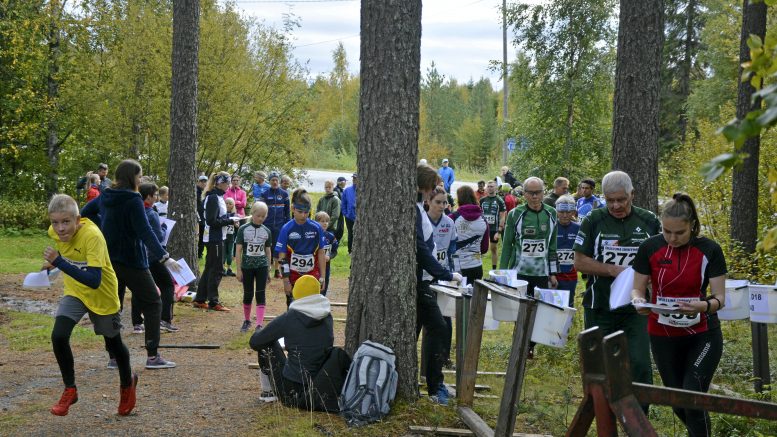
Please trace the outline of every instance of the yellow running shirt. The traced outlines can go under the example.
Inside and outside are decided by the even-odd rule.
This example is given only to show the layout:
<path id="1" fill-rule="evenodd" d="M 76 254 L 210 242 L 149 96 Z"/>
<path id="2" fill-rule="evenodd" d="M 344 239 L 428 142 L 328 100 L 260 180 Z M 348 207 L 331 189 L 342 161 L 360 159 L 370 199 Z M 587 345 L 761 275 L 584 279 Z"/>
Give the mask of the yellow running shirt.
<path id="1" fill-rule="evenodd" d="M 118 294 L 118 282 L 109 257 L 106 242 L 100 230 L 94 223 L 87 219 L 80 218 L 80 227 L 69 242 L 62 242 L 50 225 L 47 233 L 56 243 L 56 247 L 63 259 L 79 268 L 88 267 L 98 267 L 102 269 L 100 286 L 96 289 L 91 288 L 64 273 L 64 295 L 72 296 L 79 299 L 92 312 L 99 315 L 110 315 L 118 312 L 120 308 Z"/>

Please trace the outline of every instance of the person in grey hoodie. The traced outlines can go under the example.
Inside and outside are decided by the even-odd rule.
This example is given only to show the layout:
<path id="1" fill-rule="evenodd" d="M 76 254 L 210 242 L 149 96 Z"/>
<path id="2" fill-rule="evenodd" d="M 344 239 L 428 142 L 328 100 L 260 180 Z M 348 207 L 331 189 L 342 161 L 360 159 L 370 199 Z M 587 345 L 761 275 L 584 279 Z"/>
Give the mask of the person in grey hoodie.
<path id="1" fill-rule="evenodd" d="M 332 412 L 339 411 L 338 400 L 351 360 L 344 350 L 334 347 L 333 321 L 329 300 L 320 293 L 320 282 L 312 275 L 304 275 L 297 280 L 292 291 L 294 298 L 287 311 L 253 334 L 250 340 L 250 347 L 258 352 L 262 390 L 260 400 L 270 402 L 279 398 L 284 405 L 301 409 Z M 279 341 L 283 337 L 288 354 L 287 358 Z"/>

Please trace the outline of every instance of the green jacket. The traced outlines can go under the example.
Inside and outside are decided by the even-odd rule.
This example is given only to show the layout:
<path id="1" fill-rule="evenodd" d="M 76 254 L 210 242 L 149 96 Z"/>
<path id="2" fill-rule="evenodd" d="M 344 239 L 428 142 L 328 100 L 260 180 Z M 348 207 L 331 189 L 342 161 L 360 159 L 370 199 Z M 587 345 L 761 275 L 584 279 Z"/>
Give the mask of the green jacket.
<path id="1" fill-rule="evenodd" d="M 540 277 L 554 275 L 558 272 L 557 249 L 557 217 L 555 209 L 543 203 L 540 211 L 535 211 L 529 208 L 527 204 L 520 205 L 509 212 L 506 221 L 502 252 L 500 259 L 500 269 L 516 269 L 519 275 Z"/>
<path id="2" fill-rule="evenodd" d="M 337 231 L 338 219 L 341 213 L 341 202 L 338 196 L 334 192 L 330 195 L 326 195 L 320 198 L 318 202 L 316 212 L 324 211 L 329 215 L 330 219 L 327 231 L 334 233 Z"/>

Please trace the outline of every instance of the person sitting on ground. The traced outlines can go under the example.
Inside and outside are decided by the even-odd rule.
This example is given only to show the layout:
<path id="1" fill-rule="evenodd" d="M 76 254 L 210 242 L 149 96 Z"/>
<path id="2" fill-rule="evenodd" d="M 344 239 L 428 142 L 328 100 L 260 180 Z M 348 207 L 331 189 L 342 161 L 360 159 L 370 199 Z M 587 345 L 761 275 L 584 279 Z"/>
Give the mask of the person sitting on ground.
<path id="1" fill-rule="evenodd" d="M 48 246 L 43 253 L 45 269 L 59 268 L 64 274 L 64 295 L 59 303 L 51 336 L 53 350 L 58 363 L 65 387 L 59 402 L 50 409 L 51 413 L 60 416 L 68 415 L 70 406 L 78 401 L 74 370 L 74 360 L 69 341 L 74 327 L 86 313 L 90 316 L 95 334 L 104 336 L 106 346 L 116 357 L 120 380 L 120 401 L 117 414 L 126 416 L 133 410 L 136 400 L 137 375 L 132 373 L 129 351 L 121 339 L 121 322 L 117 287 L 118 281 L 109 258 L 107 245 L 99 228 L 88 219 L 80 217 L 77 202 L 65 194 L 56 194 L 50 201 L 48 211 L 51 224 L 47 234 L 55 241 L 56 249 Z"/>
<path id="2" fill-rule="evenodd" d="M 340 348 L 334 347 L 333 319 L 329 300 L 320 293 L 320 282 L 312 275 L 302 275 L 294 285 L 293 291 L 294 300 L 285 313 L 274 319 L 263 328 L 254 332 L 249 343 L 251 348 L 259 353 L 261 392 L 260 401 L 271 402 L 279 398 L 284 405 L 309 410 L 339 412 L 338 399 L 352 359 Z M 287 358 L 279 341 L 283 337 L 288 354 Z"/>

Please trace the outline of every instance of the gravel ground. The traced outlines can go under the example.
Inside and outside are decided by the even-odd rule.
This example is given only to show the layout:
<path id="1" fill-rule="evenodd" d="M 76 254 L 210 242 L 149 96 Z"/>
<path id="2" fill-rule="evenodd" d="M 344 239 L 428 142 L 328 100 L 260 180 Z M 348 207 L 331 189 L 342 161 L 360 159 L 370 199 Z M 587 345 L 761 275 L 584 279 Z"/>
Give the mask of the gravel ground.
<path id="1" fill-rule="evenodd" d="M 151 434 L 192 435 L 266 435 L 259 421 L 271 414 L 277 424 L 283 422 L 284 409 L 276 404 L 266 404 L 259 401 L 258 370 L 250 369 L 247 364 L 257 362 L 256 354 L 247 347 L 249 335 L 238 333 L 242 318 L 242 287 L 233 277 L 225 277 L 221 286 L 222 301 L 234 311 L 228 313 L 203 311 L 182 303 L 176 305 L 174 322 L 182 329 L 178 333 L 162 333 L 161 344 L 209 343 L 221 345 L 220 350 L 160 349 L 164 357 L 177 363 L 176 369 L 146 370 L 142 335 L 132 334 L 129 316 L 130 297 L 128 292 L 124 314 L 123 339 L 130 349 L 133 368 L 139 375 L 137 406 L 129 417 L 118 416 L 119 387 L 117 371 L 106 369 L 107 355 L 100 345 L 73 345 L 79 398 L 66 417 L 55 417 L 47 410 L 58 400 L 63 388 L 57 364 L 50 348 L 22 352 L 9 350 L 7 339 L 0 337 L 0 435 L 146 435 Z M 61 285 L 55 284 L 51 290 L 30 291 L 21 289 L 22 275 L 0 275 L 0 325 L 8 323 L 9 318 L 2 308 L 50 314 L 61 294 Z M 277 315 L 286 310 L 280 280 L 273 280 L 268 289 L 268 315 Z M 347 301 L 347 279 L 333 279 L 330 288 L 337 290 L 334 300 Z M 335 345 L 343 345 L 344 323 L 335 322 Z M 345 317 L 345 308 L 333 308 L 333 317 Z M 80 324 L 90 326 L 87 318 Z"/>

